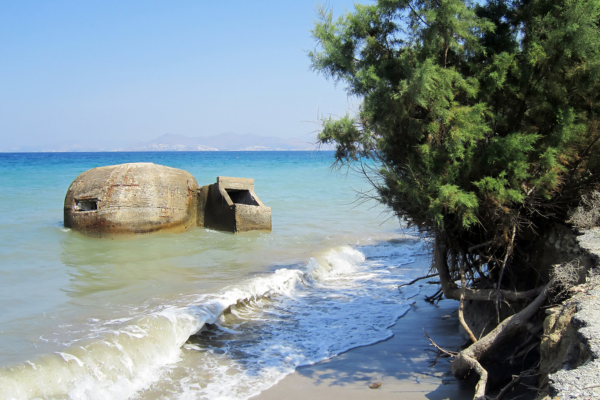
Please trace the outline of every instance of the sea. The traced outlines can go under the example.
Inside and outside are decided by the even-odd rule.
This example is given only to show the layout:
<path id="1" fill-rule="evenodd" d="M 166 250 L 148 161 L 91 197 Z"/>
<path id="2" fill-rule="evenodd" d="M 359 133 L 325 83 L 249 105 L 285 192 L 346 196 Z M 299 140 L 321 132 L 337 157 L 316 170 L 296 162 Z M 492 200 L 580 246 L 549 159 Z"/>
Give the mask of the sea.
<path id="1" fill-rule="evenodd" d="M 0 399 L 248 399 L 271 387 L 298 368 L 332 358 L 353 348 L 386 340 L 393 335 L 389 328 L 408 311 L 420 289 L 415 286 L 397 287 L 426 272 L 414 262 L 427 253 L 428 243 L 406 227 L 395 216 L 374 201 L 363 201 L 371 194 L 369 181 L 353 170 L 332 168 L 335 153 L 324 151 L 270 152 L 109 152 L 87 153 L 0 153 Z M 158 233 L 120 239 L 102 239 L 90 237 L 63 227 L 63 202 L 68 187 L 79 174 L 91 168 L 128 162 L 151 162 L 189 171 L 201 185 L 215 183 L 217 176 L 254 178 L 256 195 L 272 210 L 272 231 L 234 234 L 196 227 L 182 233 Z"/>

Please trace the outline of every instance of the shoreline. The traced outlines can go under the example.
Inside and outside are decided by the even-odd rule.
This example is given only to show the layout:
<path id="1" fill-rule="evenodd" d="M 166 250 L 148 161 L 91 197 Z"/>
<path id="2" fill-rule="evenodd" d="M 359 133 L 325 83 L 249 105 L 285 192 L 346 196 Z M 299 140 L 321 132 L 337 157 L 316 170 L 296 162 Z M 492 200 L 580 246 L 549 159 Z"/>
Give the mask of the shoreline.
<path id="1" fill-rule="evenodd" d="M 438 287 L 424 282 L 414 284 L 421 286 L 421 293 L 412 299 L 414 303 L 408 312 L 391 327 L 394 336 L 382 342 L 352 349 L 333 358 L 312 365 L 301 367 L 271 387 L 251 398 L 255 400 L 300 399 L 323 400 L 332 398 L 357 399 L 398 399 L 400 395 L 403 400 L 462 400 L 472 399 L 473 389 L 455 379 L 450 372 L 449 358 L 440 358 L 433 368 L 428 366 L 435 361 L 435 353 L 426 350 L 433 349 L 428 340 L 424 335 L 423 328 L 441 347 L 453 350 L 464 344 L 465 340 L 459 335 L 457 311 L 457 302 L 445 299 L 434 305 L 424 301 L 425 295 L 432 295 Z M 418 260 L 406 267 L 413 269 L 423 269 L 429 261 L 428 256 L 420 256 Z M 378 389 L 369 389 L 369 383 L 382 382 Z"/>

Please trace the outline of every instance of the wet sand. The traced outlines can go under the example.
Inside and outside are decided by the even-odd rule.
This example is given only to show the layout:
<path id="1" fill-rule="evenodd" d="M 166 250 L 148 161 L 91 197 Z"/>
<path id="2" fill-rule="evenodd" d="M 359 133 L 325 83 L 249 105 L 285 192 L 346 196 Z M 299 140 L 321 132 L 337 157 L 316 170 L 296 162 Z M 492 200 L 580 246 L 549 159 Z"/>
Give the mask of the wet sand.
<path id="1" fill-rule="evenodd" d="M 473 389 L 457 381 L 450 373 L 449 358 L 440 358 L 435 366 L 429 367 L 435 361 L 435 354 L 427 349 L 433 349 L 424 335 L 424 330 L 441 346 L 447 349 L 455 350 L 466 341 L 458 334 L 457 301 L 443 300 L 435 306 L 424 301 L 425 295 L 432 295 L 438 286 L 422 283 L 421 293 L 412 299 L 415 303 L 404 317 L 400 318 L 392 330 L 395 336 L 385 341 L 372 345 L 353 349 L 334 358 L 309 366 L 299 368 L 274 386 L 252 399 L 259 400 L 300 400 L 343 399 L 347 400 L 366 399 L 437 400 L 449 399 L 454 400 L 472 399 Z M 424 257 L 409 267 L 420 268 L 427 264 L 428 260 Z M 369 388 L 369 383 L 381 382 L 381 386 L 376 389 Z"/>

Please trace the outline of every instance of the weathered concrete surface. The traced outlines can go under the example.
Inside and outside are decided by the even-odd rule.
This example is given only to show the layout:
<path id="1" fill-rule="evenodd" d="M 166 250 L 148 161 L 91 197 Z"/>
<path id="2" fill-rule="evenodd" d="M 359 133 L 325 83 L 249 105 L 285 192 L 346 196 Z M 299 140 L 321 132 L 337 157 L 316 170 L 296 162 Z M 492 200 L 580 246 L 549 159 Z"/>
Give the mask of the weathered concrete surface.
<path id="1" fill-rule="evenodd" d="M 589 282 L 573 288 L 575 294 L 569 302 L 549 311 L 549 315 L 545 321 L 544 338 L 541 345 L 542 363 L 551 364 L 542 366 L 557 371 L 548 375 L 549 394 L 552 399 L 600 399 L 600 287 L 597 276 Z M 577 238 L 580 246 L 588 252 L 589 256 L 597 262 L 600 258 L 600 230 L 594 229 L 586 232 Z"/>
<path id="2" fill-rule="evenodd" d="M 181 231 L 196 225 L 197 216 L 196 193 L 198 186 L 195 178 L 187 171 L 149 163 L 130 163 L 91 169 L 79 175 L 73 182 L 67 192 L 64 205 L 64 226 L 95 236 L 106 236 L 114 234 L 134 234 L 168 230 L 173 231 Z"/>
<path id="3" fill-rule="evenodd" d="M 217 183 L 202 187 L 198 191 L 198 226 L 203 226 L 214 229 L 235 232 L 242 232 L 254 230 L 264 230 L 268 231 L 272 230 L 271 213 L 271 208 L 264 205 L 254 191 L 254 180 L 247 178 L 217 177 Z"/>
<path id="4" fill-rule="evenodd" d="M 271 230 L 271 208 L 265 206 L 254 192 L 254 180 L 247 178 L 218 177 L 215 184 L 199 187 L 194 177 L 186 171 L 149 163 L 131 163 L 91 169 L 81 174 L 74 180 L 67 192 L 64 207 L 64 226 L 95 236 L 102 236 L 145 233 L 159 231 L 181 231 L 194 226 L 206 227 L 233 232 L 242 232 L 254 230 Z"/>

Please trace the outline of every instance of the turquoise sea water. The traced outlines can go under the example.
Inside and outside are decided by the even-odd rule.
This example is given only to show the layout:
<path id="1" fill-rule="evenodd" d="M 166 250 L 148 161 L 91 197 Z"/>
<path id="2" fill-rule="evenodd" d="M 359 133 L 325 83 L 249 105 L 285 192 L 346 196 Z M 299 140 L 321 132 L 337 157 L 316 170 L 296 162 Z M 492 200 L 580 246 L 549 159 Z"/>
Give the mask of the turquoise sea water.
<path id="1" fill-rule="evenodd" d="M 317 362 L 353 347 L 373 343 L 389 337 L 388 326 L 408 310 L 409 298 L 417 293 L 408 289 L 400 293 L 396 286 L 422 271 L 410 271 L 415 255 L 424 252 L 424 245 L 401 229 L 398 221 L 374 203 L 357 204 L 356 193 L 370 188 L 357 174 L 331 171 L 332 152 L 161 152 L 157 153 L 62 153 L 0 154 L 0 395 L 0 399 L 52 398 L 97 399 L 127 398 L 246 399 L 269 387 L 301 365 Z M 250 177 L 255 179 L 255 191 L 265 205 L 272 207 L 273 231 L 232 234 L 197 227 L 180 234 L 155 234 L 119 240 L 93 239 L 64 228 L 62 214 L 65 191 L 77 175 L 91 168 L 128 162 L 151 162 L 190 171 L 201 186 L 215 182 L 217 176 Z"/>

